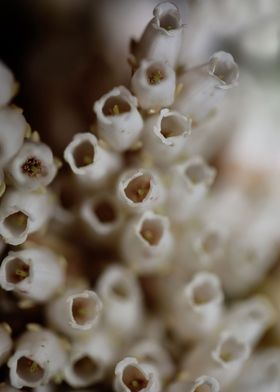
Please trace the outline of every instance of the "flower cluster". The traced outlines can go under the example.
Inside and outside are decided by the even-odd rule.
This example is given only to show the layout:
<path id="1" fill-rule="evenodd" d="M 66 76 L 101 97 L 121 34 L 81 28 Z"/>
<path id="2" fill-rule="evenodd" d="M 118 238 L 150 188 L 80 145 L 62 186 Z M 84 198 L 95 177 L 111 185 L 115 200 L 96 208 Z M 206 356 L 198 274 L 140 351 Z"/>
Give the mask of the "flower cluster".
<path id="1" fill-rule="evenodd" d="M 279 391 L 279 348 L 269 349 L 254 353 L 264 334 L 276 321 L 275 309 L 265 295 L 250 295 L 276 261 L 279 243 L 278 220 L 274 212 L 278 201 L 269 197 L 270 208 L 264 202 L 264 195 L 254 195 L 251 189 L 236 189 L 226 182 L 214 184 L 218 168 L 208 164 L 204 156 L 196 154 L 192 146 L 201 137 L 209 143 L 209 125 L 238 83 L 239 69 L 231 54 L 221 51 L 212 54 L 208 61 L 187 69 L 179 60 L 185 27 L 177 6 L 169 2 L 163 2 L 155 7 L 153 16 L 138 41 L 132 41 L 129 61 L 132 72 L 130 85 L 115 87 L 92 104 L 96 120 L 89 131 L 76 134 L 64 151 L 64 170 L 58 171 L 61 163 L 25 120 L 22 110 L 10 104 L 17 86 L 11 72 L 0 62 L 0 280 L 1 292 L 0 305 L 6 318 L 0 326 L 0 365 L 6 365 L 6 383 L 0 390 L 9 392 L 25 387 L 37 389 L 48 383 L 48 391 L 92 387 L 113 388 L 115 392 L 160 392 Z"/>

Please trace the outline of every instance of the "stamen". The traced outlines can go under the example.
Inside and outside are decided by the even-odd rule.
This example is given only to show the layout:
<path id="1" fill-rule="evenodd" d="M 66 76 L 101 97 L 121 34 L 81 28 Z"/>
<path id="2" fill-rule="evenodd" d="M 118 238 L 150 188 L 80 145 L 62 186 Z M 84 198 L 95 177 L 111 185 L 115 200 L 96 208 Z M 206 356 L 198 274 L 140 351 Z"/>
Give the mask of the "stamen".
<path id="1" fill-rule="evenodd" d="M 41 161 L 34 157 L 30 157 L 32 158 L 28 158 L 25 162 L 21 167 L 22 170 L 24 174 L 28 175 L 30 177 L 36 177 L 42 174 L 42 165 Z"/>
<path id="2" fill-rule="evenodd" d="M 22 278 L 26 278 L 28 275 L 28 267 L 25 268 L 23 267 L 19 268 L 18 267 L 15 271 L 15 275 L 16 275 Z"/>
<path id="3" fill-rule="evenodd" d="M 141 233 L 142 236 L 147 242 L 152 243 L 154 238 L 154 235 L 152 231 L 147 229 L 148 230 L 145 230 L 142 232 Z"/>
<path id="4" fill-rule="evenodd" d="M 160 83 L 164 78 L 164 77 L 163 73 L 159 70 L 156 70 L 152 72 L 149 76 L 149 83 L 152 85 L 156 85 Z"/>
<path id="5" fill-rule="evenodd" d="M 85 166 L 91 164 L 92 162 L 92 157 L 90 155 L 86 155 L 83 157 L 83 161 Z"/>
<path id="6" fill-rule="evenodd" d="M 229 352 L 224 352 L 220 354 L 220 358 L 225 362 L 228 362 L 232 360 L 233 358 L 232 354 Z"/>
<path id="7" fill-rule="evenodd" d="M 113 111 L 112 109 L 114 115 L 119 115 L 120 114 L 120 110 L 118 105 L 116 103 L 113 107 Z"/>

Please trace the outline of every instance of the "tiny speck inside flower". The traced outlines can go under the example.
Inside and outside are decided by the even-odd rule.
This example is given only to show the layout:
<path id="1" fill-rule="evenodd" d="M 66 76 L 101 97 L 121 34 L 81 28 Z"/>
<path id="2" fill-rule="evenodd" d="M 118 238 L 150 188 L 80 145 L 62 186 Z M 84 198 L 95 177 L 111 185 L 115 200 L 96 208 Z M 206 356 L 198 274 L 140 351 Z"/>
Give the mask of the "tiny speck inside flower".
<path id="1" fill-rule="evenodd" d="M 75 163 L 76 167 L 80 168 L 81 167 L 87 166 L 93 163 L 94 159 L 94 153 L 95 155 L 94 147 L 89 141 L 85 141 L 81 143 L 74 149 L 73 156 Z"/>
<path id="2" fill-rule="evenodd" d="M 92 322 L 95 319 L 96 315 L 96 302 L 94 298 L 80 298 L 78 297 L 73 300 L 72 307 L 72 314 L 73 318 L 78 325 L 85 325 Z"/>
<path id="3" fill-rule="evenodd" d="M 151 176 L 147 174 L 142 174 L 135 178 L 130 181 L 127 186 L 124 190 L 126 197 L 135 203 L 141 203 L 147 196 L 150 191 L 151 187 Z"/>
<path id="4" fill-rule="evenodd" d="M 27 159 L 21 167 L 22 172 L 26 175 L 30 177 L 38 177 L 45 174 L 45 170 L 43 170 L 42 162 L 38 159 L 34 157 L 31 157 Z"/>
<path id="5" fill-rule="evenodd" d="M 18 236 L 24 233 L 27 227 L 28 217 L 27 215 L 20 211 L 17 212 L 12 214 L 5 218 L 4 223 L 5 226 L 13 236 Z"/>
<path id="6" fill-rule="evenodd" d="M 106 100 L 106 101 L 103 107 L 103 114 L 107 116 L 115 116 L 128 112 L 130 112 L 131 108 L 127 101 L 119 97 L 111 97 Z"/>
<path id="7" fill-rule="evenodd" d="M 143 221 L 140 231 L 140 234 L 142 237 L 149 245 L 154 246 L 158 245 L 162 237 L 163 233 L 163 227 L 159 219 L 147 219 Z"/>
<path id="8" fill-rule="evenodd" d="M 162 69 L 157 68 L 153 65 L 149 67 L 146 73 L 148 82 L 151 85 L 158 85 L 161 81 L 165 79 L 165 75 Z"/>
<path id="9" fill-rule="evenodd" d="M 211 302 L 218 296 L 219 292 L 218 288 L 209 282 L 202 282 L 193 288 L 192 295 L 192 299 L 195 305 L 203 305 Z"/>
<path id="10" fill-rule="evenodd" d="M 183 134 L 186 129 L 186 124 L 182 124 L 182 120 L 175 116 L 171 115 L 169 116 L 163 117 L 161 121 L 161 134 L 166 138 L 179 136 Z"/>
<path id="11" fill-rule="evenodd" d="M 18 359 L 17 364 L 17 373 L 19 377 L 27 382 L 36 382 L 42 379 L 44 375 L 44 369 L 36 362 L 29 358 L 25 357 L 22 357 Z"/>
<path id="12" fill-rule="evenodd" d="M 98 370 L 98 366 L 96 362 L 91 358 L 88 356 L 84 356 L 76 361 L 73 365 L 73 369 L 76 375 L 83 380 L 87 380 L 90 381 L 90 380 L 95 378 L 96 373 Z"/>
<path id="13" fill-rule="evenodd" d="M 117 216 L 115 208 L 109 200 L 101 200 L 98 202 L 93 204 L 93 212 L 96 216 L 100 222 L 105 224 L 114 222 L 116 220 Z"/>
<path id="14" fill-rule="evenodd" d="M 125 369 L 123 373 L 123 381 L 125 385 L 129 388 L 131 392 L 138 392 L 145 388 L 148 384 L 148 381 L 142 372 L 137 368 L 134 366 L 130 365 L 125 368 Z"/>
<path id="15" fill-rule="evenodd" d="M 22 260 L 18 258 L 14 258 L 14 259 L 9 260 L 6 265 L 6 278 L 9 283 L 15 284 L 19 283 L 25 279 L 29 276 L 30 269 L 28 265 Z"/>
<path id="16" fill-rule="evenodd" d="M 160 27 L 166 30 L 167 31 L 175 30 L 175 29 L 179 28 L 179 23 L 177 18 L 167 13 L 167 14 L 162 15 L 160 18 Z"/>

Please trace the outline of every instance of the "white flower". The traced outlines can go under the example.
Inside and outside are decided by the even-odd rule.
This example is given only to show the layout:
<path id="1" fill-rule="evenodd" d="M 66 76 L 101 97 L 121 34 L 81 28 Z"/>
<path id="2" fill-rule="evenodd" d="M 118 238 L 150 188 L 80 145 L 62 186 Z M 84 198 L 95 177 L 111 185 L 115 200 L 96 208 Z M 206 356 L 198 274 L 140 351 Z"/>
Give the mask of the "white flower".
<path id="1" fill-rule="evenodd" d="M 5 168 L 6 173 L 9 175 L 12 181 L 15 186 L 22 189 L 35 190 L 41 186 L 47 186 L 53 179 L 57 171 L 54 161 L 54 158 L 51 149 L 45 144 L 26 141 L 13 159 L 9 162 Z"/>
<path id="2" fill-rule="evenodd" d="M 143 135 L 145 151 L 148 151 L 151 155 L 154 161 L 162 165 L 167 165 L 169 164 L 179 157 L 186 147 L 187 139 L 191 129 L 191 120 L 188 118 L 177 112 L 166 109 L 162 109 L 159 115 L 149 116 L 144 123 Z"/>
<path id="3" fill-rule="evenodd" d="M 9 107 L 5 107 L 0 109 L 0 167 L 4 166 L 19 150 L 21 148 L 28 125 L 23 115 L 21 109 Z"/>
<path id="4" fill-rule="evenodd" d="M 174 71 L 167 63 L 151 60 L 152 61 L 143 60 L 138 68 L 133 75 L 131 81 L 132 90 L 135 94 L 138 100 L 139 105 L 144 109 L 154 109 L 156 110 L 160 108 L 170 106 L 174 101 L 176 85 L 176 76 Z"/>
<path id="5" fill-rule="evenodd" d="M 160 392 L 160 384 L 158 374 L 156 370 L 151 366 L 144 364 L 139 363 L 136 358 L 131 357 L 127 357 L 118 363 L 115 369 L 114 388 L 116 392 Z"/>
<path id="6" fill-rule="evenodd" d="M 224 331 L 219 338 L 218 343 L 215 349 L 211 354 L 213 359 L 220 364 L 223 368 L 227 369 L 233 367 L 238 366 L 245 361 L 249 357 L 250 351 L 248 343 L 244 340 L 239 340 L 235 335 L 228 331 Z"/>
<path id="7" fill-rule="evenodd" d="M 250 347 L 254 347 L 259 341 L 266 331 L 274 324 L 276 315 L 274 309 L 268 300 L 262 296 L 256 296 L 234 304 L 224 316 L 222 323 L 222 327 L 228 330 L 240 339 L 247 341 Z"/>
<path id="8" fill-rule="evenodd" d="M 177 259 L 180 264 L 180 268 L 183 268 L 189 276 L 197 271 L 208 270 L 215 271 L 220 278 L 220 266 L 225 259 L 227 253 L 228 237 L 227 229 L 223 225 L 219 225 L 207 218 L 204 213 L 208 206 L 208 204 L 203 203 L 203 207 L 196 216 L 196 224 L 191 226 L 187 225 L 182 231 L 180 236 L 177 237 Z"/>
<path id="9" fill-rule="evenodd" d="M 194 275 L 190 282 L 186 284 L 180 292 L 176 292 L 174 300 L 174 314 L 173 323 L 176 333 L 183 339 L 187 340 L 198 339 L 212 332 L 221 319 L 223 306 L 223 294 L 220 282 L 217 276 L 211 273 L 205 272 L 201 272 Z"/>
<path id="10" fill-rule="evenodd" d="M 91 330 L 96 327 L 100 318 L 103 305 L 97 294 L 91 290 L 80 290 L 76 289 L 74 290 L 69 290 L 59 297 L 48 303 L 46 310 L 46 315 L 49 323 L 59 331 L 70 337 L 75 337 L 82 335 L 86 332 Z"/>
<path id="11" fill-rule="evenodd" d="M 1 107 L 8 104 L 15 94 L 17 90 L 17 85 L 15 81 L 14 77 L 11 71 L 7 68 L 1 60 L 0 63 L 0 83 L 1 87 L 0 92 L 0 107 Z"/>
<path id="12" fill-rule="evenodd" d="M 54 293 L 64 285 L 64 269 L 59 261 L 57 256 L 52 253 L 48 248 L 28 248 L 20 251 L 10 251 L 8 255 L 3 260 L 0 269 L 0 284 L 4 290 L 10 291 L 11 290 L 24 297 L 29 298 L 37 302 L 43 302 L 49 300 Z"/>
<path id="13" fill-rule="evenodd" d="M 138 333 L 143 324 L 143 309 L 141 288 L 136 278 L 130 270 L 122 266 L 116 265 L 112 265 L 106 269 L 97 281 L 97 291 L 104 305 L 103 312 L 103 317 L 105 324 L 113 336 L 119 336 L 125 338 L 126 340 Z"/>
<path id="14" fill-rule="evenodd" d="M 52 213 L 53 203 L 48 193 L 29 193 L 24 191 L 16 190 L 10 188 L 5 193 L 1 200 L 0 207 L 0 234 L 6 243 L 13 245 L 18 245 L 24 243 L 29 234 L 39 230 L 47 223 Z"/>
<path id="15" fill-rule="evenodd" d="M 76 340 L 72 345 L 68 360 L 64 369 L 64 377 L 66 382 L 71 386 L 75 388 L 80 387 L 85 387 L 101 381 L 103 380 L 110 365 L 111 365 L 116 354 L 114 345 L 110 335 L 105 331 L 100 330 L 95 332 L 87 338 L 82 340 Z"/>
<path id="16" fill-rule="evenodd" d="M 65 353 L 61 343 L 57 337 L 50 331 L 44 329 L 37 331 L 29 331 L 24 333 L 17 342 L 15 352 L 8 362 L 8 366 L 10 369 L 10 380 L 12 385 L 17 388 L 27 387 L 34 388 L 37 386 L 48 383 L 55 374 L 62 370 L 66 359 Z"/>
<path id="17" fill-rule="evenodd" d="M 101 192 L 91 197 L 86 199 L 82 203 L 80 211 L 80 215 L 82 219 L 86 224 L 89 231 L 90 236 L 99 240 L 107 241 L 111 239 L 115 239 L 120 230 L 122 226 L 124 221 L 124 217 L 123 212 L 120 208 L 115 197 L 108 192 Z"/>
<path id="18" fill-rule="evenodd" d="M 138 140 L 143 126 L 143 121 L 141 116 L 137 109 L 137 100 L 123 85 L 115 88 L 108 93 L 102 96 L 94 105 L 94 110 L 97 116 L 98 128 L 98 135 L 111 146 L 113 150 L 119 151 L 121 152 L 126 150 Z"/>
<path id="19" fill-rule="evenodd" d="M 167 1 L 159 4 L 155 7 L 153 12 L 154 16 L 152 20 L 148 24 L 138 43 L 137 41 L 132 49 L 133 53 L 138 62 L 143 59 L 162 61 L 165 61 L 169 63 L 171 67 L 175 67 L 177 62 L 178 56 L 181 48 L 183 27 L 179 11 L 176 5 Z"/>
<path id="20" fill-rule="evenodd" d="M 202 157 L 197 156 L 189 159 L 184 162 L 173 167 L 170 172 L 170 182 L 167 203 L 168 212 L 172 219 L 179 222 L 182 222 L 191 217 L 194 216 L 202 202 L 205 198 L 211 185 L 213 184 L 216 173 L 215 169 L 207 165 L 207 164 Z"/>
<path id="21" fill-rule="evenodd" d="M 123 257 L 127 264 L 131 266 L 138 274 L 147 274 L 160 271 L 169 265 L 174 246 L 174 242 L 172 234 L 170 230 L 169 219 L 164 216 L 156 214 L 151 211 L 146 211 L 139 217 L 131 221 L 124 230 L 123 237 L 121 243 L 121 249 Z"/>
<path id="22" fill-rule="evenodd" d="M 249 344 L 246 340 L 237 337 L 229 331 L 223 330 L 217 337 L 210 336 L 200 344 L 195 346 L 195 347 L 185 358 L 183 362 L 183 369 L 185 369 L 194 377 L 198 377 L 202 374 L 207 374 L 207 376 L 214 377 L 220 383 L 222 390 L 227 388 L 239 375 L 245 362 L 248 358 L 251 352 Z"/>
<path id="23" fill-rule="evenodd" d="M 89 133 L 77 133 L 64 152 L 64 158 L 69 164 L 72 171 L 76 175 L 85 183 L 98 183 L 117 171 L 120 167 L 121 161 L 120 157 L 116 154 L 103 148 L 93 134 Z"/>
<path id="24" fill-rule="evenodd" d="M 219 382 L 215 378 L 208 376 L 203 375 L 203 376 L 198 377 L 194 382 L 188 380 L 184 381 L 185 380 L 174 382 L 168 385 L 167 392 L 204 392 L 202 391 L 209 392 L 220 392 L 220 386 Z"/>
<path id="25" fill-rule="evenodd" d="M 129 169 L 122 174 L 117 184 L 117 196 L 121 203 L 128 209 L 132 211 L 139 212 L 158 206 L 163 203 L 165 196 L 164 189 L 158 176 L 154 170 L 148 169 Z"/>
<path id="26" fill-rule="evenodd" d="M 239 69 L 233 58 L 229 53 L 223 52 L 217 52 L 209 59 L 208 63 L 189 70 L 177 81 L 182 84 L 182 89 L 173 106 L 177 110 L 183 114 L 191 117 L 195 122 L 199 122 L 206 118 L 209 113 L 219 105 L 228 90 L 237 85 L 239 74 Z"/>

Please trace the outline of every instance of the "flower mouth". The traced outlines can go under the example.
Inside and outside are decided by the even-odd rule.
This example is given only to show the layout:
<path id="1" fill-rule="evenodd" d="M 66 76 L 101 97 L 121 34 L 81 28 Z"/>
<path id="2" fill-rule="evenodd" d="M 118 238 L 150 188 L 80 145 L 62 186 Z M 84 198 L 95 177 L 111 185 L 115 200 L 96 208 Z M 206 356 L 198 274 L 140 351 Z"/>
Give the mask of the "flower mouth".
<path id="1" fill-rule="evenodd" d="M 26 175 L 32 178 L 46 175 L 46 171 L 42 164 L 42 163 L 38 158 L 34 157 L 29 157 L 23 164 L 21 167 L 22 172 Z"/>
<path id="2" fill-rule="evenodd" d="M 211 174 L 209 171 L 202 162 L 197 162 L 189 165 L 185 170 L 185 174 L 188 179 L 191 183 L 193 185 L 198 185 L 210 181 Z"/>
<path id="3" fill-rule="evenodd" d="M 4 221 L 4 225 L 6 229 L 11 235 L 16 236 L 21 236 L 26 230 L 27 229 L 28 217 L 27 215 L 20 211 L 18 211 L 6 217 Z"/>
<path id="4" fill-rule="evenodd" d="M 182 125 L 175 116 L 170 115 L 161 119 L 161 130 L 160 132 L 164 138 L 168 139 L 167 138 L 179 136 L 183 134 L 185 130 L 186 129 L 182 127 Z"/>
<path id="5" fill-rule="evenodd" d="M 161 223 L 158 219 L 145 219 L 142 224 L 140 230 L 140 234 L 143 239 L 151 246 L 157 246 L 162 238 L 163 232 L 163 227 Z"/>
<path id="6" fill-rule="evenodd" d="M 86 298 L 76 297 L 78 298 L 74 298 L 72 305 L 72 314 L 73 318 L 77 325 L 84 326 L 90 324 L 96 317 L 97 310 L 96 306 L 96 302 L 94 298 Z"/>
<path id="7" fill-rule="evenodd" d="M 95 215 L 101 223 L 106 224 L 113 223 L 117 218 L 117 214 L 115 209 L 113 205 L 107 200 L 101 200 L 98 202 L 93 204 L 92 208 Z"/>
<path id="8" fill-rule="evenodd" d="M 116 282 L 112 285 L 111 290 L 112 294 L 117 298 L 123 300 L 127 300 L 129 297 L 129 290 L 127 286 L 122 280 Z"/>
<path id="9" fill-rule="evenodd" d="M 143 202 L 149 193 L 151 189 L 151 176 L 147 174 L 142 174 L 133 179 L 129 182 L 127 186 L 124 190 L 126 197 L 135 203 L 139 203 Z"/>
<path id="10" fill-rule="evenodd" d="M 97 372 L 99 368 L 97 364 L 93 359 L 86 355 L 76 361 L 73 365 L 73 370 L 77 377 L 78 377 L 89 382 L 93 379 L 94 379 Z"/>
<path id="11" fill-rule="evenodd" d="M 134 366 L 131 365 L 127 366 L 123 373 L 123 380 L 124 384 L 128 387 L 131 392 L 138 392 L 147 387 L 148 383 L 148 381 L 142 372 L 137 368 Z"/>
<path id="12" fill-rule="evenodd" d="M 201 282 L 201 283 L 194 287 L 192 293 L 192 300 L 194 304 L 198 306 L 203 305 L 205 305 L 212 302 L 213 301 L 217 298 L 219 294 L 218 290 L 214 285 L 209 282 Z"/>
<path id="13" fill-rule="evenodd" d="M 163 69 L 157 65 L 152 65 L 147 69 L 146 74 L 148 84 L 153 85 L 157 85 L 161 83 L 166 77 L 166 76 Z"/>
<path id="14" fill-rule="evenodd" d="M 7 262 L 5 270 L 6 274 L 6 281 L 12 284 L 17 284 L 29 277 L 30 272 L 30 268 L 28 264 L 27 264 L 22 260 L 18 258 L 13 258 Z"/>
<path id="15" fill-rule="evenodd" d="M 195 388 L 193 392 L 212 392 L 212 388 L 208 385 L 206 384 L 202 384 L 204 385 L 201 385 Z"/>
<path id="16" fill-rule="evenodd" d="M 245 355 L 246 349 L 245 345 L 241 342 L 237 341 L 234 337 L 229 337 L 223 342 L 219 348 L 217 355 L 217 356 L 222 363 L 227 364 L 237 361 L 241 360 Z"/>
<path id="17" fill-rule="evenodd" d="M 166 13 L 159 17 L 159 23 L 160 27 L 167 31 L 170 31 L 175 30 L 179 28 L 179 24 L 178 19 L 174 16 L 167 13 Z"/>
<path id="18" fill-rule="evenodd" d="M 23 356 L 23 357 L 19 358 L 17 362 L 17 366 L 16 370 L 19 377 L 29 383 L 31 382 L 32 383 L 40 381 L 43 377 L 45 372 L 44 370 L 38 363 L 27 357 Z"/>
<path id="19" fill-rule="evenodd" d="M 73 154 L 74 161 L 77 168 L 79 168 L 87 166 L 93 163 L 95 154 L 94 146 L 88 141 L 84 141 L 75 147 Z"/>
<path id="20" fill-rule="evenodd" d="M 117 116 L 131 111 L 131 107 L 128 102 L 120 97 L 111 97 L 106 100 L 102 110 L 104 115 L 107 116 Z"/>

